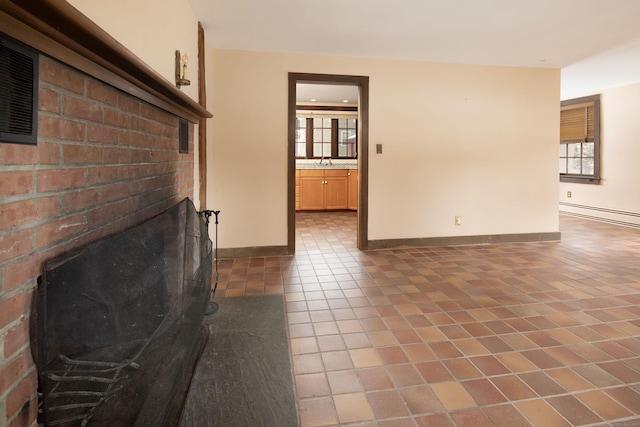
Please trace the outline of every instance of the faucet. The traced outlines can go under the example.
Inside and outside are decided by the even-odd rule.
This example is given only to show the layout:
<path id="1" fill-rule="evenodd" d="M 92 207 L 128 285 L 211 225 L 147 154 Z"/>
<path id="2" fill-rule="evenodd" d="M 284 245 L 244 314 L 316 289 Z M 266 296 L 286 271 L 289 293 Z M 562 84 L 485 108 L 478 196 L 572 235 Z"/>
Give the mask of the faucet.
<path id="1" fill-rule="evenodd" d="M 321 158 L 318 164 L 321 165 L 323 164 L 324 158 L 325 160 L 324 153 L 321 157 Z M 332 163 L 331 158 L 326 159 L 328 160 L 328 165 L 330 165 L 331 167 Z"/>

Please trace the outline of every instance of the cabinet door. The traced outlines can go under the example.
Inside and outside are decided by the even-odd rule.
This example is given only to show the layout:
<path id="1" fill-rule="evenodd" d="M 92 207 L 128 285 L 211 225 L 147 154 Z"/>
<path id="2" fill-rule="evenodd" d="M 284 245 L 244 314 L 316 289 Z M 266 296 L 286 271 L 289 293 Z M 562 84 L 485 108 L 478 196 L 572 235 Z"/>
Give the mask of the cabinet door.
<path id="1" fill-rule="evenodd" d="M 322 170 L 301 170 L 300 177 L 299 200 L 299 210 L 320 210 L 324 209 L 324 179 Z"/>
<path id="2" fill-rule="evenodd" d="M 348 210 L 358 210 L 358 170 L 348 170 Z"/>
<path id="3" fill-rule="evenodd" d="M 295 209 L 298 210 L 300 209 L 300 170 L 296 170 L 295 173 Z"/>
<path id="4" fill-rule="evenodd" d="M 348 170 L 325 170 L 325 204 L 325 209 L 347 209 L 348 181 Z"/>

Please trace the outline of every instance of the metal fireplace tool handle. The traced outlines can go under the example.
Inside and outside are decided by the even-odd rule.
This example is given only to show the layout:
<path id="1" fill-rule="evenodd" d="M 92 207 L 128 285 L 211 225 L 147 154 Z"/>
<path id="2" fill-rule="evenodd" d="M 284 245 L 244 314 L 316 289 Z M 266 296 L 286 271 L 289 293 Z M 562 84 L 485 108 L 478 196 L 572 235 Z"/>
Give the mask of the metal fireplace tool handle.
<path id="1" fill-rule="evenodd" d="M 218 304 L 214 301 L 215 295 L 217 288 L 219 279 L 218 264 L 218 230 L 219 218 L 220 210 L 206 210 L 202 211 L 205 217 L 205 223 L 208 230 L 209 226 L 210 220 L 211 215 L 215 215 L 215 281 L 213 289 L 211 290 L 210 301 L 205 312 L 206 315 L 211 315 L 215 313 L 219 308 Z"/>

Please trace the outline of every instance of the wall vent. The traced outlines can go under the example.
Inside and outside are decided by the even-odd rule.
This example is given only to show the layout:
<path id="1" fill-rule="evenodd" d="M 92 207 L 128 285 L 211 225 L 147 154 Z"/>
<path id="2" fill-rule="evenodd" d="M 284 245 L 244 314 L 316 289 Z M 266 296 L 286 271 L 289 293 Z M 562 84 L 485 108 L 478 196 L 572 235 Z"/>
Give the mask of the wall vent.
<path id="1" fill-rule="evenodd" d="M 184 119 L 180 119 L 179 124 L 179 153 L 189 153 L 189 125 L 188 121 Z"/>
<path id="2" fill-rule="evenodd" d="M 6 142 L 28 144 L 37 144 L 38 72 L 38 53 L 5 37 L 0 36 L 0 142 Z"/>

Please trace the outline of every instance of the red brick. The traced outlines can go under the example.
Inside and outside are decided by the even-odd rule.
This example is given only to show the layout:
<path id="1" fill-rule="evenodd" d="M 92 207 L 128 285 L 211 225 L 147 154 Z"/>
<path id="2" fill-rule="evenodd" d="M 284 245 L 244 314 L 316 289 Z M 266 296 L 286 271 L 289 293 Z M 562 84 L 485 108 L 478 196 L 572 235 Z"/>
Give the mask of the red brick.
<path id="1" fill-rule="evenodd" d="M 102 122 L 102 107 L 94 102 L 69 96 L 65 96 L 63 99 L 63 114 L 75 118 L 80 118 L 96 122 Z"/>
<path id="2" fill-rule="evenodd" d="M 63 156 L 65 165 L 85 165 L 98 164 L 102 163 L 102 159 L 103 155 L 101 147 L 82 145 L 74 145 L 68 144 L 63 146 Z"/>
<path id="3" fill-rule="evenodd" d="M 0 204 L 0 218 L 2 218 L 2 229 L 7 230 L 20 226 L 20 225 L 35 221 L 38 217 L 36 199 L 29 199 L 10 203 Z"/>
<path id="4" fill-rule="evenodd" d="M 87 232 L 80 235 L 65 243 L 65 251 L 72 251 L 76 249 L 81 248 L 89 244 L 97 241 L 109 235 L 105 232 L 106 228 L 105 226 L 100 226 L 99 228 L 95 228 Z"/>
<path id="5" fill-rule="evenodd" d="M 147 164 L 145 165 L 141 165 L 141 177 L 152 177 L 158 175 L 160 175 L 156 172 L 157 164 Z"/>
<path id="6" fill-rule="evenodd" d="M 150 217 L 154 214 L 160 212 L 165 209 L 157 207 L 160 205 L 168 207 L 183 199 L 176 197 L 176 192 L 170 188 L 166 187 L 164 188 L 160 188 L 140 194 L 136 197 L 132 199 L 132 203 L 134 203 L 134 209 L 136 212 L 136 217 L 141 221 Z M 167 202 L 168 200 L 172 200 L 176 198 L 175 202 Z M 144 213 L 145 209 L 148 213 Z"/>
<path id="7" fill-rule="evenodd" d="M 0 172 L 0 197 L 4 197 L 28 194 L 33 191 L 34 181 L 34 173 L 30 171 L 10 171 L 8 172 Z"/>
<path id="8" fill-rule="evenodd" d="M 40 88 L 39 93 L 38 101 L 39 105 L 39 111 L 45 111 L 55 113 L 60 113 L 59 98 L 59 94 L 55 91 L 45 88 Z"/>
<path id="9" fill-rule="evenodd" d="M 173 140 L 177 140 L 179 135 L 179 131 L 177 127 L 173 126 L 165 126 L 163 129 L 162 136 Z M 189 130 L 190 134 L 191 134 L 192 130 Z"/>
<path id="10" fill-rule="evenodd" d="M 101 189 L 97 188 L 90 188 L 88 189 L 81 189 L 65 194 L 62 198 L 65 213 L 73 213 L 97 206 L 102 200 Z"/>
<path id="11" fill-rule="evenodd" d="M 20 287 L 27 287 L 35 285 L 35 278 L 41 274 L 41 270 L 42 262 L 46 259 L 44 253 L 34 253 L 18 261 L 10 263 L 4 268 L 3 275 L 2 292 L 9 292 Z"/>
<path id="12" fill-rule="evenodd" d="M 87 137 L 88 141 L 93 142 L 98 142 L 108 144 L 118 144 L 118 130 L 113 128 L 100 125 L 88 125 L 87 130 Z"/>
<path id="13" fill-rule="evenodd" d="M 172 127 L 177 129 L 179 125 L 179 118 L 175 116 L 160 110 L 158 110 L 160 114 L 157 118 L 157 120 L 168 126 Z"/>
<path id="14" fill-rule="evenodd" d="M 171 193 L 165 190 L 159 190 L 141 195 L 135 200 L 135 205 L 136 209 L 131 218 L 133 224 L 138 224 L 160 213 L 171 206 L 175 205 L 180 199 L 175 197 L 175 193 Z"/>
<path id="15" fill-rule="evenodd" d="M 19 230 L 14 232 L 4 233 L 0 235 L 0 263 L 29 254 L 33 250 L 32 241 L 32 231 L 28 229 L 24 230 Z"/>
<path id="16" fill-rule="evenodd" d="M 177 147 L 177 142 L 175 143 L 172 140 L 172 146 L 174 143 L 176 149 L 167 150 L 162 152 L 161 161 L 166 162 L 175 162 L 179 161 L 183 157 L 188 155 L 186 154 L 182 154 L 178 152 Z"/>
<path id="17" fill-rule="evenodd" d="M 1 143 L 0 146 L 0 164 L 5 165 L 26 165 L 34 163 L 34 159 L 37 154 L 37 146 L 18 144 Z"/>
<path id="18" fill-rule="evenodd" d="M 7 393 L 6 400 L 6 412 L 8 420 L 18 415 L 27 418 L 27 414 L 31 413 L 30 406 L 33 405 L 37 405 L 36 395 L 37 385 L 37 374 L 35 370 L 23 379 L 11 390 Z M 24 410 L 24 416 L 22 413 Z"/>
<path id="19" fill-rule="evenodd" d="M 48 246 L 53 243 L 67 240 L 73 236 L 81 233 L 88 228 L 88 222 L 84 215 L 79 214 L 47 222 L 39 226 L 36 230 L 36 244 L 38 248 L 42 248 Z"/>
<path id="20" fill-rule="evenodd" d="M 123 110 L 135 114 L 140 114 L 140 110 L 141 102 L 127 95 L 118 95 L 118 107 Z"/>
<path id="21" fill-rule="evenodd" d="M 21 427 L 35 425 L 37 417 L 38 411 L 37 404 L 37 400 L 35 399 L 29 402 L 28 406 L 24 407 L 22 411 L 16 416 L 8 426 L 9 427 Z"/>
<path id="22" fill-rule="evenodd" d="M 26 349 L 10 360 L 4 360 L 7 362 L 4 366 L 0 368 L 0 395 L 7 391 L 9 387 L 25 375 L 29 370 L 33 368 L 33 363 L 30 355 Z"/>
<path id="23" fill-rule="evenodd" d="M 118 169 L 121 167 L 115 166 L 97 166 L 95 167 L 91 167 L 87 169 L 87 184 L 90 185 L 102 184 L 116 181 L 118 177 Z M 109 154 L 109 150 L 105 150 L 105 159 Z M 116 163 L 114 162 L 108 162 L 111 163 Z"/>
<path id="24" fill-rule="evenodd" d="M 79 94 L 84 93 L 84 76 L 70 69 L 64 68 L 57 63 L 47 60 L 40 60 L 39 77 L 41 82 L 45 82 Z"/>
<path id="25" fill-rule="evenodd" d="M 175 176 L 171 175 L 167 175 L 163 176 L 155 176 L 148 179 L 140 180 L 132 182 L 130 188 L 130 192 L 132 195 L 139 194 L 151 191 L 169 186 L 175 181 Z"/>
<path id="26" fill-rule="evenodd" d="M 124 164 L 129 163 L 131 153 L 130 149 L 126 148 L 105 148 L 104 151 L 103 163 L 106 164 L 119 164 L 117 163 Z"/>
<path id="27" fill-rule="evenodd" d="M 155 136 L 161 136 L 163 132 L 163 127 L 161 123 L 154 121 L 147 121 L 145 125 L 146 131 L 146 132 L 151 134 Z"/>
<path id="28" fill-rule="evenodd" d="M 87 213 L 87 218 L 89 223 L 95 226 L 106 224 L 121 217 L 126 216 L 132 212 L 133 208 L 132 202 L 130 198 L 129 198 L 107 205 L 100 206 Z"/>
<path id="29" fill-rule="evenodd" d="M 151 164 L 130 164 L 122 166 L 118 171 L 118 178 L 122 180 L 130 180 L 137 179 L 143 177 L 147 177 L 151 176 L 155 174 L 155 165 Z"/>
<path id="30" fill-rule="evenodd" d="M 141 168 L 148 167 L 152 165 L 144 165 L 134 164 L 128 163 L 130 164 L 122 165 L 118 170 L 118 180 L 132 180 L 142 175 Z"/>
<path id="31" fill-rule="evenodd" d="M 4 337 L 4 358 L 10 358 L 22 348 L 28 351 L 28 347 L 24 347 L 29 343 L 29 326 L 26 318 L 21 318 L 20 322 L 14 327 L 8 331 L 6 333 Z"/>
<path id="32" fill-rule="evenodd" d="M 0 328 L 4 327 L 13 321 L 18 320 L 20 316 L 30 311 L 31 301 L 31 292 L 19 292 L 14 295 L 0 300 Z"/>
<path id="33" fill-rule="evenodd" d="M 140 115 L 143 117 L 154 120 L 158 120 L 160 118 L 160 114 L 158 109 L 148 104 L 142 104 L 140 108 Z"/>
<path id="34" fill-rule="evenodd" d="M 89 80 L 87 84 L 87 95 L 88 97 L 97 101 L 114 106 L 116 106 L 118 101 L 118 93 L 112 88 L 101 83 L 91 80 Z"/>
<path id="35" fill-rule="evenodd" d="M 40 197 L 36 199 L 36 207 L 39 218 L 48 218 L 55 217 L 59 215 L 61 211 L 61 201 L 59 195 L 53 195 L 47 196 Z"/>
<path id="36" fill-rule="evenodd" d="M 105 236 L 115 235 L 115 234 L 119 233 L 133 225 L 134 223 L 131 222 L 131 215 L 127 215 L 129 216 L 124 216 L 119 218 L 115 221 L 101 228 L 101 229 Z M 151 217 L 149 216 L 147 219 Z"/>
<path id="37" fill-rule="evenodd" d="M 83 141 L 85 136 L 85 125 L 81 122 L 42 115 L 39 116 L 38 123 L 38 134 L 40 138 L 45 138 L 78 141 Z"/>
<path id="38" fill-rule="evenodd" d="M 121 130 L 119 133 L 119 145 L 125 147 L 137 147 L 139 144 L 140 135 L 141 134 L 126 130 Z M 135 118 L 132 118 L 132 122 L 133 120 Z"/>
<path id="39" fill-rule="evenodd" d="M 131 163 L 149 163 L 154 161 L 154 153 L 152 150 L 144 149 L 138 150 L 132 150 L 131 157 Z"/>
<path id="40" fill-rule="evenodd" d="M 125 198 L 129 196 L 129 183 L 116 183 L 103 188 L 102 191 L 103 197 L 103 201 L 105 203 Z"/>
<path id="41" fill-rule="evenodd" d="M 178 125 L 178 119 L 174 116 L 168 113 L 153 106 L 144 103 L 141 107 L 141 116 L 174 127 Z"/>
<path id="42" fill-rule="evenodd" d="M 60 164 L 60 154 L 61 152 L 59 144 L 54 142 L 47 142 L 39 141 L 38 146 L 37 157 L 33 159 L 29 162 L 33 164 L 46 165 L 55 165 Z"/>
<path id="43" fill-rule="evenodd" d="M 141 148 L 153 148 L 154 150 L 158 148 L 156 142 L 156 138 L 148 134 L 145 133 L 138 136 L 140 137 L 137 140 L 137 146 Z"/>
<path id="44" fill-rule="evenodd" d="M 131 118 L 130 116 L 130 129 L 133 131 L 140 132 L 144 132 L 145 130 L 145 120 L 139 117 L 132 116 Z M 130 136 L 137 136 L 137 134 L 134 134 Z"/>
<path id="45" fill-rule="evenodd" d="M 106 124 L 111 125 L 122 128 L 128 128 L 130 124 L 130 116 L 127 114 L 113 109 L 105 108 L 104 111 L 104 117 L 103 122 Z"/>
<path id="46" fill-rule="evenodd" d="M 176 164 L 168 163 L 158 163 L 160 164 L 156 164 L 154 169 L 156 175 L 162 175 L 166 174 L 175 173 L 178 169 L 177 165 Z"/>
<path id="47" fill-rule="evenodd" d="M 84 186 L 86 183 L 86 169 L 82 168 L 75 169 L 67 169 L 45 170 L 38 171 L 38 192 L 49 192 L 77 188 Z"/>
<path id="48" fill-rule="evenodd" d="M 176 139 L 166 138 L 158 138 L 157 143 L 158 147 L 163 150 L 166 158 L 167 155 L 174 159 L 178 159 L 179 156 L 183 156 L 185 154 L 180 154 L 178 150 L 179 143 L 177 137 Z"/>

